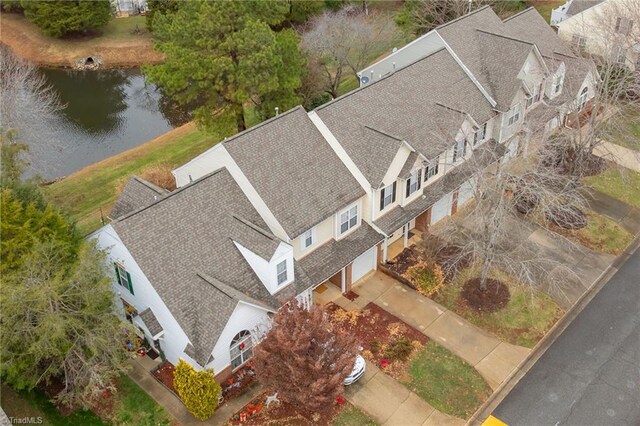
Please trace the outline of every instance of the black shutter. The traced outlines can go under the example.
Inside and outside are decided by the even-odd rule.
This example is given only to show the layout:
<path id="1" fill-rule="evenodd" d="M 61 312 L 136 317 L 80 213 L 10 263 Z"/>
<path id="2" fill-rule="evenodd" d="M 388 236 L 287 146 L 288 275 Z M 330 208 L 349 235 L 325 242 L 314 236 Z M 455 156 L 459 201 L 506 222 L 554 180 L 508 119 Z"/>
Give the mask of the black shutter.
<path id="1" fill-rule="evenodd" d="M 384 187 L 380 192 L 380 211 L 382 211 L 384 207 L 385 189 Z"/>
<path id="2" fill-rule="evenodd" d="M 418 170 L 417 181 L 417 189 L 419 189 L 421 188 L 422 178 L 422 169 L 420 169 Z"/>
<path id="3" fill-rule="evenodd" d="M 396 181 L 393 182 L 392 191 L 392 203 L 396 201 Z"/>
<path id="4" fill-rule="evenodd" d="M 407 179 L 406 184 L 406 197 L 408 197 L 410 193 L 410 187 L 411 179 L 409 179 L 411 178 Z"/>

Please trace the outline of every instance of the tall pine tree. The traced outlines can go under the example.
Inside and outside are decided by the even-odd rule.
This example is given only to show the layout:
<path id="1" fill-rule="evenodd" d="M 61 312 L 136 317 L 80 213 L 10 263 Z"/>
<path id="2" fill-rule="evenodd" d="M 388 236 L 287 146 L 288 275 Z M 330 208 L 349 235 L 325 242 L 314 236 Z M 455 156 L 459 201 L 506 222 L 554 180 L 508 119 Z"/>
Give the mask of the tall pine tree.
<path id="1" fill-rule="evenodd" d="M 261 119 L 274 115 L 275 105 L 283 111 L 300 103 L 296 91 L 300 87 L 304 64 L 304 57 L 297 47 L 297 36 L 290 28 L 277 33 L 271 28 L 282 23 L 286 18 L 290 6 L 285 2 L 239 1 L 212 1 L 198 0 L 183 3 L 175 13 L 154 16 L 153 25 L 158 50 L 165 54 L 165 62 L 159 65 L 146 67 L 144 71 L 148 79 L 162 88 L 165 93 L 180 104 L 193 110 L 198 124 L 223 136 L 231 135 L 246 128 L 245 117 L 245 107 L 254 105 Z"/>

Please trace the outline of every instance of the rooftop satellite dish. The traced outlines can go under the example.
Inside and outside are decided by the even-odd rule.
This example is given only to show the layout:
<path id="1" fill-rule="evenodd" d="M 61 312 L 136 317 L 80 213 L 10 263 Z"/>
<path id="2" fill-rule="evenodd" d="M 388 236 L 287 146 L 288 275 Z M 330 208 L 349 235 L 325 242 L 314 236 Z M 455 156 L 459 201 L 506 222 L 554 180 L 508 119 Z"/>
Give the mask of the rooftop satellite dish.
<path id="1" fill-rule="evenodd" d="M 362 76 L 361 79 L 361 83 L 363 84 L 367 84 L 369 81 L 369 77 L 365 76 Z"/>

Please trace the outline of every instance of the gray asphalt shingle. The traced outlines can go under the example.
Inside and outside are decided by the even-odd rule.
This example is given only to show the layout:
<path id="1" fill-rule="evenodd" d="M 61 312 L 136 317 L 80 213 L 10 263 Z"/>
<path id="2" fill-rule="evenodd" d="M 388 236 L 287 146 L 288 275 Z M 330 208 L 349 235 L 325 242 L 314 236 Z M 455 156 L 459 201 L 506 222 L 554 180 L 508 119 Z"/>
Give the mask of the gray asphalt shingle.
<path id="1" fill-rule="evenodd" d="M 153 203 L 163 196 L 170 192 L 142 179 L 134 175 L 127 183 L 108 216 L 111 218 L 116 219 Z"/>

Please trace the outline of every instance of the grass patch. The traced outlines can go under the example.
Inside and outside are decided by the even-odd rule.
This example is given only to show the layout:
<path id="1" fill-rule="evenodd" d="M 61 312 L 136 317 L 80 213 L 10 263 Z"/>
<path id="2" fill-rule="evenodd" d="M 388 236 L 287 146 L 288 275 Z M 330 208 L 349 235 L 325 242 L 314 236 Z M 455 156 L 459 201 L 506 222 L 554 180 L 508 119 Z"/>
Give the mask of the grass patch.
<path id="1" fill-rule="evenodd" d="M 102 31 L 102 37 L 105 37 L 115 39 L 123 39 L 135 37 L 147 33 L 145 16 L 139 16 L 135 16 L 111 19 Z M 138 32 L 135 32 L 137 28 Z"/>
<path id="2" fill-rule="evenodd" d="M 558 7 L 566 2 L 566 0 L 528 0 L 527 5 L 533 7 L 539 12 L 548 24 L 550 21 L 552 10 Z"/>
<path id="3" fill-rule="evenodd" d="M 583 245 L 597 251 L 617 255 L 623 252 L 633 239 L 633 235 L 624 229 L 611 219 L 607 217 L 594 212 L 589 212 L 587 215 L 588 223 L 586 227 L 578 230 L 562 230 L 559 232 L 568 237 L 576 240 Z"/>
<path id="4" fill-rule="evenodd" d="M 198 130 L 190 123 L 163 135 L 147 143 L 89 166 L 44 189 L 45 194 L 52 203 L 69 213 L 71 219 L 76 221 L 81 231 L 88 233 L 93 231 L 101 226 L 101 212 L 106 217 L 116 200 L 117 192 L 132 175 L 139 174 L 145 169 L 154 165 L 165 163 L 174 168 L 185 163 L 214 145 L 219 141 L 218 137 Z"/>
<path id="5" fill-rule="evenodd" d="M 640 209 L 640 172 L 638 172 L 626 169 L 622 170 L 614 169 L 610 169 L 601 174 L 585 178 L 584 183 L 588 186 L 635 207 Z"/>
<path id="6" fill-rule="evenodd" d="M 439 411 L 461 418 L 466 419 L 490 396 L 491 390 L 486 382 L 474 368 L 446 349 L 430 340 L 425 346 L 417 351 L 410 362 L 406 377 L 401 381 L 417 394 Z"/>
<path id="7" fill-rule="evenodd" d="M 331 423 L 331 426 L 377 426 L 377 423 L 371 419 L 363 412 L 357 408 L 351 405 L 340 412 L 334 419 Z"/>
<path id="8" fill-rule="evenodd" d="M 118 392 L 116 395 L 119 400 L 114 415 L 114 423 L 120 425 L 144 425 L 151 426 L 170 425 L 172 420 L 164 409 L 160 406 L 141 388 L 127 376 L 122 376 L 119 381 Z"/>
<path id="9" fill-rule="evenodd" d="M 107 424 L 91 411 L 79 410 L 67 416 L 63 416 L 53 404 L 51 403 L 43 392 L 37 389 L 30 392 L 22 391 L 16 391 L 5 384 L 2 384 L 0 394 L 2 407 L 8 416 L 16 418 L 34 417 L 38 422 L 38 418 L 42 419 L 42 424 L 54 426 L 74 426 L 78 425 L 91 426 L 102 426 Z"/>
<path id="10" fill-rule="evenodd" d="M 491 271 L 490 276 L 508 285 L 511 296 L 510 300 L 504 308 L 496 312 L 490 313 L 480 313 L 469 307 L 459 299 L 463 285 L 466 281 L 479 275 L 479 267 L 475 266 L 460 271 L 452 281 L 444 286 L 434 299 L 438 302 L 480 328 L 488 331 L 508 343 L 531 348 L 538 342 L 561 316 L 564 312 L 553 300 L 550 296 L 542 292 L 535 291 L 517 283 L 510 275 L 496 271 Z"/>
<path id="11" fill-rule="evenodd" d="M 621 112 L 608 119 L 607 125 L 605 139 L 612 143 L 634 150 L 640 151 L 640 109 L 628 107 L 626 107 Z"/>

